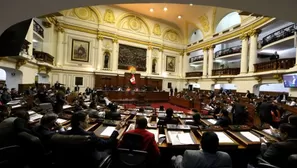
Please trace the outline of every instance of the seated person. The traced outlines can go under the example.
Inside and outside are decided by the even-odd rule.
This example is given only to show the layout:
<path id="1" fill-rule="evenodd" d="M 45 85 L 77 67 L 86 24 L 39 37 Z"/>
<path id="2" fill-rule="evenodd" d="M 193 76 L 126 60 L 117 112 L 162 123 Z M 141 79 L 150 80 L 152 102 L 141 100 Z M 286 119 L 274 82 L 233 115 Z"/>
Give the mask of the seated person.
<path id="1" fill-rule="evenodd" d="M 277 142 L 273 144 L 271 144 L 262 156 L 263 156 L 263 159 L 276 166 L 281 167 L 286 167 L 289 155 L 296 154 L 297 150 L 297 144 L 296 127 L 290 124 L 284 123 L 286 124 L 281 124 L 279 129 L 280 131 L 280 136 L 282 140 L 282 142 Z"/>
<path id="2" fill-rule="evenodd" d="M 117 112 L 117 105 L 111 104 L 109 108 L 110 108 L 110 110 L 106 112 L 105 118 L 107 119 L 116 120 L 121 120 L 121 117 L 120 112 Z"/>
<path id="3" fill-rule="evenodd" d="M 86 111 L 91 118 L 99 118 L 99 111 L 97 110 L 97 106 L 96 102 L 92 101 L 90 104 L 90 105 L 87 111 Z"/>
<path id="4" fill-rule="evenodd" d="M 176 158 L 174 155 L 172 159 L 174 167 L 179 168 L 220 168 L 218 167 L 231 168 L 232 166 L 232 162 L 231 158 L 228 154 L 224 152 L 218 151 L 219 144 L 219 140 L 217 135 L 213 132 L 204 132 L 201 139 L 201 144 L 202 150 L 187 150 L 185 151 L 183 156 L 179 155 Z"/>
<path id="5" fill-rule="evenodd" d="M 193 115 L 193 119 L 194 123 L 196 126 L 201 125 L 201 120 L 200 122 L 201 117 L 199 113 L 197 113 Z"/>
<path id="6" fill-rule="evenodd" d="M 84 130 L 88 127 L 89 118 L 88 114 L 84 112 L 76 112 L 78 113 L 74 113 L 71 119 L 71 130 L 66 131 L 65 134 L 68 135 L 87 135 L 91 136 L 91 141 L 93 141 L 95 146 L 94 147 L 94 155 L 95 159 L 99 161 L 106 157 L 108 153 L 104 152 L 96 152 L 98 151 L 96 150 L 101 151 L 108 149 L 111 149 L 115 147 L 116 147 L 117 141 L 117 136 L 119 135 L 119 131 L 121 127 L 121 124 L 117 125 L 115 129 L 109 138 L 110 139 L 105 140 L 97 137 L 93 132 L 88 132 Z"/>
<path id="7" fill-rule="evenodd" d="M 139 108 L 138 112 L 140 113 L 144 113 L 144 108 Z"/>
<path id="8" fill-rule="evenodd" d="M 229 127 L 227 126 L 231 124 L 231 119 L 229 118 L 229 114 L 227 110 L 223 109 L 221 112 L 220 116 L 217 118 L 217 121 L 215 125 L 218 125 L 222 127 Z"/>
<path id="9" fill-rule="evenodd" d="M 10 116 L 11 108 L 10 106 L 2 105 L 0 107 L 0 122 L 1 122 Z"/>
<path id="10" fill-rule="evenodd" d="M 75 112 L 84 110 L 83 109 L 80 105 L 80 103 L 78 99 L 77 99 L 76 100 L 75 99 L 73 103 L 72 107 L 73 105 L 73 111 Z"/>
<path id="11" fill-rule="evenodd" d="M 28 127 L 29 119 L 29 113 L 26 111 L 19 111 L 14 114 L 14 115 L 7 118 L 0 123 L 0 147 L 11 146 L 9 145 L 14 145 L 18 144 L 17 141 L 17 134 L 21 132 L 24 132 L 31 133 L 31 129 L 30 131 Z"/>
<path id="12" fill-rule="evenodd" d="M 155 135 L 146 130 L 147 124 L 147 119 L 143 117 L 138 117 L 136 120 L 135 130 L 131 130 L 125 133 L 124 136 L 128 133 L 132 133 L 141 135 L 143 138 L 143 140 L 142 144 L 140 144 L 141 149 L 137 149 L 140 150 L 147 151 L 148 153 L 148 161 L 151 162 L 155 162 L 156 164 L 156 161 L 159 157 L 160 156 L 160 152 L 157 144 L 155 140 Z M 123 141 L 121 143 L 120 141 L 119 147 L 125 148 Z"/>
<path id="13" fill-rule="evenodd" d="M 297 115 L 290 115 L 288 118 L 288 123 L 296 127 L 297 127 Z"/>
<path id="14" fill-rule="evenodd" d="M 165 111 L 164 106 L 160 106 L 159 109 L 159 111 Z"/>
<path id="15" fill-rule="evenodd" d="M 49 148 L 49 142 L 51 138 L 56 132 L 55 130 L 59 130 L 61 132 L 65 131 L 63 127 L 57 123 L 56 122 L 57 118 L 58 120 L 58 115 L 54 113 L 47 113 L 42 117 L 40 121 L 40 125 L 37 126 L 32 129 L 33 134 L 37 136 L 45 146 L 47 148 Z"/>
<path id="16" fill-rule="evenodd" d="M 178 120 L 175 118 L 173 118 L 173 110 L 172 108 L 168 108 L 166 111 L 166 115 L 164 119 L 160 119 L 158 123 L 158 125 L 175 124 L 178 124 Z"/>

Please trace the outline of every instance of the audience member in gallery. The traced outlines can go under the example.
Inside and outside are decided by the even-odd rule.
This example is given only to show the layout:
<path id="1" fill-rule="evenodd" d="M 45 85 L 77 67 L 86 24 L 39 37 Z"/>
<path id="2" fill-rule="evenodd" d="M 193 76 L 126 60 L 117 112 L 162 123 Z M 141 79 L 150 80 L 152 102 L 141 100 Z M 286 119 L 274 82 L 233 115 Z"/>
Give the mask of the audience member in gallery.
<path id="1" fill-rule="evenodd" d="M 288 161 L 288 157 L 293 154 L 296 154 L 297 148 L 297 144 L 296 127 L 290 124 L 286 123 L 285 124 L 281 124 L 279 128 L 280 134 L 281 142 L 277 142 L 270 145 L 263 155 L 263 159 L 276 166 L 281 167 L 286 167 L 287 161 Z M 263 148 L 262 146 L 262 150 L 263 152 Z"/>
<path id="2" fill-rule="evenodd" d="M 210 168 L 218 167 L 231 168 L 232 166 L 232 162 L 231 158 L 228 154 L 224 152 L 218 151 L 219 144 L 219 140 L 217 135 L 213 132 L 206 132 L 202 134 L 201 142 L 201 146 L 202 150 L 187 150 L 185 151 L 183 156 L 180 155 L 172 157 L 172 159 L 174 167 L 179 168 Z"/>
<path id="3" fill-rule="evenodd" d="M 125 133 L 122 140 L 119 145 L 119 147 L 124 148 L 131 148 L 131 146 L 129 146 L 130 142 L 134 143 L 135 142 L 131 142 L 134 140 L 132 135 L 132 137 L 128 135 L 130 135 L 133 134 L 141 135 L 142 139 L 135 143 L 139 143 L 137 144 L 133 144 L 134 147 L 139 148 L 134 150 L 140 150 L 147 151 L 148 153 L 148 161 L 150 164 L 152 163 L 156 164 L 160 156 L 160 151 L 158 146 L 155 140 L 155 135 L 152 133 L 146 130 L 147 124 L 147 119 L 143 117 L 138 117 L 136 120 L 135 130 L 131 130 Z"/>

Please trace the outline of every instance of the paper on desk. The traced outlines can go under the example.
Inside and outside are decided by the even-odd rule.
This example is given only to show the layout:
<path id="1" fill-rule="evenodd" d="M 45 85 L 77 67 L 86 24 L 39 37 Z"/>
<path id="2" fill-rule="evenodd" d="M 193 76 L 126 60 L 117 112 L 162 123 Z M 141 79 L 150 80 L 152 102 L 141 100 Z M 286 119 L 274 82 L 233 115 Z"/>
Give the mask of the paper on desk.
<path id="1" fill-rule="evenodd" d="M 34 114 L 30 116 L 30 120 L 31 122 L 36 120 L 42 118 L 43 115 L 39 114 L 35 113 L 37 114 Z"/>
<path id="2" fill-rule="evenodd" d="M 12 106 L 12 109 L 17 108 L 22 106 L 19 104 L 17 105 Z"/>
<path id="3" fill-rule="evenodd" d="M 272 135 L 272 133 L 271 129 L 264 129 L 263 132 L 268 133 L 266 134 Z"/>
<path id="4" fill-rule="evenodd" d="M 212 124 L 216 124 L 217 121 L 214 119 L 208 119 L 206 120 Z"/>
<path id="5" fill-rule="evenodd" d="M 63 105 L 63 109 L 67 109 L 72 107 L 73 106 L 67 105 Z"/>
<path id="6" fill-rule="evenodd" d="M 179 134 L 177 135 L 179 140 L 181 144 L 194 144 L 194 143 L 191 137 L 190 133 L 181 133 L 183 134 Z"/>
<path id="7" fill-rule="evenodd" d="M 35 114 L 37 112 L 30 110 L 28 111 L 29 115 Z"/>
<path id="8" fill-rule="evenodd" d="M 260 142 L 260 138 L 251 133 L 247 131 L 241 131 L 240 133 L 245 137 L 251 141 L 254 142 Z"/>
<path id="9" fill-rule="evenodd" d="M 222 143 L 234 143 L 225 133 L 221 132 L 215 132 L 217 135 L 219 139 L 219 142 Z"/>
<path id="10" fill-rule="evenodd" d="M 21 100 L 14 100 L 7 103 L 9 105 L 15 105 L 21 102 L 19 101 Z"/>
<path id="11" fill-rule="evenodd" d="M 155 140 L 158 144 L 159 139 L 158 136 L 158 131 L 155 129 L 146 129 L 147 131 L 153 134 L 154 134 Z"/>
<path id="12" fill-rule="evenodd" d="M 109 126 L 99 135 L 106 136 L 111 136 L 111 135 L 115 129 L 115 127 Z"/>
<path id="13" fill-rule="evenodd" d="M 194 122 L 194 120 L 185 120 L 185 122 Z"/>
<path id="14" fill-rule="evenodd" d="M 55 121 L 59 124 L 62 124 L 67 121 L 67 120 L 59 118 Z"/>

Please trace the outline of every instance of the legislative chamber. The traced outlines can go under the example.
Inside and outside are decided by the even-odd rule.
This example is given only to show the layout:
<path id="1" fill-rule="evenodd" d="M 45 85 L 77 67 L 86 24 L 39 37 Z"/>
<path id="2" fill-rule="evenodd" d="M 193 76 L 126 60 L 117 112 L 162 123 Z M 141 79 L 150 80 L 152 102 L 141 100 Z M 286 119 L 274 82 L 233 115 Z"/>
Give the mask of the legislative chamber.
<path id="1" fill-rule="evenodd" d="M 104 5 L 99 2 L 88 4 L 89 1 L 64 5 L 60 2 L 48 6 L 44 13 L 30 13 L 35 11 L 33 6 L 25 9 L 33 9 L 25 12 L 21 20 L 12 17 L 9 26 L 3 21 L 6 28 L 0 27 L 0 168 L 57 168 L 64 167 L 113 168 L 117 167 L 210 168 L 297 168 L 297 51 L 296 46 L 297 32 L 296 19 L 284 16 L 291 11 L 284 12 L 283 16 L 265 11 L 259 12 L 242 10 L 250 7 L 240 2 L 222 7 L 213 0 L 202 5 L 184 0 L 181 5 L 167 2 L 155 3 L 124 3 Z M 265 8 L 270 9 L 275 4 L 271 3 L 271 7 L 266 4 Z"/>

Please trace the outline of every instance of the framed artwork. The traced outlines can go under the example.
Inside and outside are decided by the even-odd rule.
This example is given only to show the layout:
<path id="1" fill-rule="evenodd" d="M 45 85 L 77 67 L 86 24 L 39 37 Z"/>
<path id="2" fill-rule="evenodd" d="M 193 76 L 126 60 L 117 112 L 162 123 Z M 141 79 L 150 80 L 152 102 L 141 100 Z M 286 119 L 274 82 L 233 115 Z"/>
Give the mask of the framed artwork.
<path id="1" fill-rule="evenodd" d="M 74 61 L 88 62 L 89 60 L 89 44 L 90 44 L 89 42 L 75 39 L 72 39 L 72 45 L 71 60 Z"/>
<path id="2" fill-rule="evenodd" d="M 171 56 L 166 56 L 166 71 L 173 72 L 175 72 L 175 57 Z"/>
<path id="3" fill-rule="evenodd" d="M 83 85 L 83 77 L 75 77 L 75 85 Z"/>

